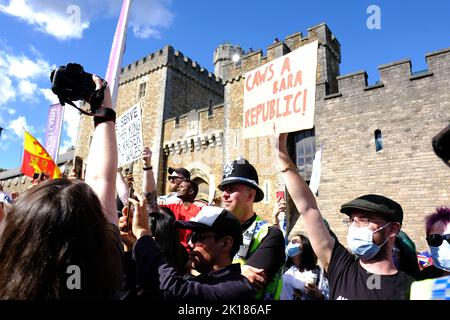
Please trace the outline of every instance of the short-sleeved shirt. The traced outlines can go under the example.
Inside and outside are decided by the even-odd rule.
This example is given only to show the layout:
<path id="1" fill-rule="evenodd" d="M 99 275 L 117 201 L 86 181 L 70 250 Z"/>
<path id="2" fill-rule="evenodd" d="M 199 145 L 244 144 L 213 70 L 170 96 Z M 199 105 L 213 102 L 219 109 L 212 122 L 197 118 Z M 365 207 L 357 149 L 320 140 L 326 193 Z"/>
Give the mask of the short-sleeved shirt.
<path id="1" fill-rule="evenodd" d="M 197 200 L 192 203 L 187 207 L 185 207 L 183 201 L 178 198 L 171 198 L 168 202 L 163 202 L 158 206 L 169 208 L 174 214 L 176 220 L 187 221 L 196 216 L 201 209 L 207 205 L 207 204 L 201 201 L 197 201 Z M 190 232 L 190 230 L 184 229 L 180 229 L 179 232 L 180 237 L 180 241 L 187 249 L 187 236 Z"/>
<path id="2" fill-rule="evenodd" d="M 362 267 L 359 259 L 348 251 L 343 245 L 336 241 L 327 271 L 327 276 L 329 281 L 330 295 L 330 299 L 336 300 L 408 300 L 411 283 L 415 280 L 412 277 L 401 271 L 393 275 L 380 275 L 371 273 Z"/>

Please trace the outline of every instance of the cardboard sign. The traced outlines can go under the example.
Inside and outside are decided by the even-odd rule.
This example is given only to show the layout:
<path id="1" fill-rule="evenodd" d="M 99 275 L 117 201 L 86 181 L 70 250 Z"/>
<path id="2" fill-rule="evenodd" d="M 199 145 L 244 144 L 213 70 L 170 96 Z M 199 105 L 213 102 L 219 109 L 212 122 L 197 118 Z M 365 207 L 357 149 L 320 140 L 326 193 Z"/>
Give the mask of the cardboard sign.
<path id="1" fill-rule="evenodd" d="M 249 138 L 268 135 L 272 133 L 274 121 L 277 132 L 291 132 L 300 130 L 311 129 L 314 125 L 314 118 L 317 60 L 318 40 L 297 49 L 262 66 L 245 74 L 244 93 L 243 128 L 243 138 Z"/>
<path id="2" fill-rule="evenodd" d="M 141 150 L 143 146 L 141 112 L 140 104 L 136 104 L 119 117 L 116 119 L 116 131 L 118 151 L 118 166 L 120 167 L 133 161 L 135 161 L 141 158 Z"/>

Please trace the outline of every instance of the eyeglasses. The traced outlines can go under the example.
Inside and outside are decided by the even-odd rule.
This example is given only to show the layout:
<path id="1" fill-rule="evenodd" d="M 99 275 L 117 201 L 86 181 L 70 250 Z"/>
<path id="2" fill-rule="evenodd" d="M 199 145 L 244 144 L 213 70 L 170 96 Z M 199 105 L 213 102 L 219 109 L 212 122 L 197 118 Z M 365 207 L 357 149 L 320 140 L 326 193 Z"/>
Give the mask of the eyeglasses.
<path id="1" fill-rule="evenodd" d="M 194 244 L 198 242 L 204 243 L 205 240 L 212 237 L 216 237 L 216 235 L 214 234 L 207 234 L 196 232 L 195 231 L 193 232 L 187 236 L 187 242 L 192 242 L 190 243 Z"/>
<path id="2" fill-rule="evenodd" d="M 170 181 L 174 181 L 176 179 L 186 180 L 182 177 L 176 176 L 168 176 L 168 180 Z"/>
<path id="3" fill-rule="evenodd" d="M 342 224 L 343 223 L 349 227 L 353 222 L 358 227 L 364 227 L 368 226 L 370 222 L 373 223 L 385 223 L 385 221 L 375 221 L 370 219 L 366 217 L 362 217 L 358 218 L 354 217 L 355 218 L 349 218 L 342 220 Z"/>
<path id="4" fill-rule="evenodd" d="M 446 234 L 442 235 L 438 234 L 431 234 L 426 237 L 427 242 L 429 246 L 435 247 L 439 247 L 443 242 L 445 239 L 450 245 L 450 234 Z"/>

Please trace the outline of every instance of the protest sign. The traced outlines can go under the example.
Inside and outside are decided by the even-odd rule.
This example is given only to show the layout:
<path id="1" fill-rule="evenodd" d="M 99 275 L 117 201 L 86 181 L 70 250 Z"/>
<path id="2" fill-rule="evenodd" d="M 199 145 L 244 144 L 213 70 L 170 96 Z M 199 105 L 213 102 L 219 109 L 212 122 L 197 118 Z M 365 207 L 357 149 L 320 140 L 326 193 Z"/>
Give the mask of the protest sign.
<path id="1" fill-rule="evenodd" d="M 140 159 L 140 155 L 143 145 L 142 132 L 141 109 L 140 104 L 136 104 L 119 117 L 117 118 L 116 125 L 116 130 L 118 153 L 118 166 L 120 167 L 133 161 Z"/>
<path id="2" fill-rule="evenodd" d="M 318 41 L 314 41 L 268 63 L 245 74 L 244 93 L 243 128 L 243 138 L 251 138 L 271 134 L 274 122 L 278 132 L 290 132 L 312 128 L 314 124 L 314 118 L 317 60 Z"/>

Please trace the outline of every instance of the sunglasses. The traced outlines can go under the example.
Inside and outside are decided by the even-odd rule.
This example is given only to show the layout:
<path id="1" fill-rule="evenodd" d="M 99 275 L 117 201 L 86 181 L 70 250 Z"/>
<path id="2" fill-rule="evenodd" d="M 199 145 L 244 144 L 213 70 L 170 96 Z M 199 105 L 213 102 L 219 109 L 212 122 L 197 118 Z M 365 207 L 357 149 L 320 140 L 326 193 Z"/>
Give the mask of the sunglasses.
<path id="1" fill-rule="evenodd" d="M 429 246 L 438 247 L 442 244 L 445 239 L 450 245 L 450 234 L 446 234 L 442 235 L 438 234 L 432 234 L 428 236 L 427 235 L 426 239 Z"/>
<path id="2" fill-rule="evenodd" d="M 174 181 L 176 179 L 186 180 L 182 177 L 176 176 L 168 176 L 168 180 L 170 181 Z"/>
<path id="3" fill-rule="evenodd" d="M 206 234 L 193 231 L 187 237 L 187 242 L 192 242 L 190 243 L 194 244 L 198 242 L 204 243 L 205 240 L 212 237 L 216 237 L 216 235 L 214 234 Z"/>

